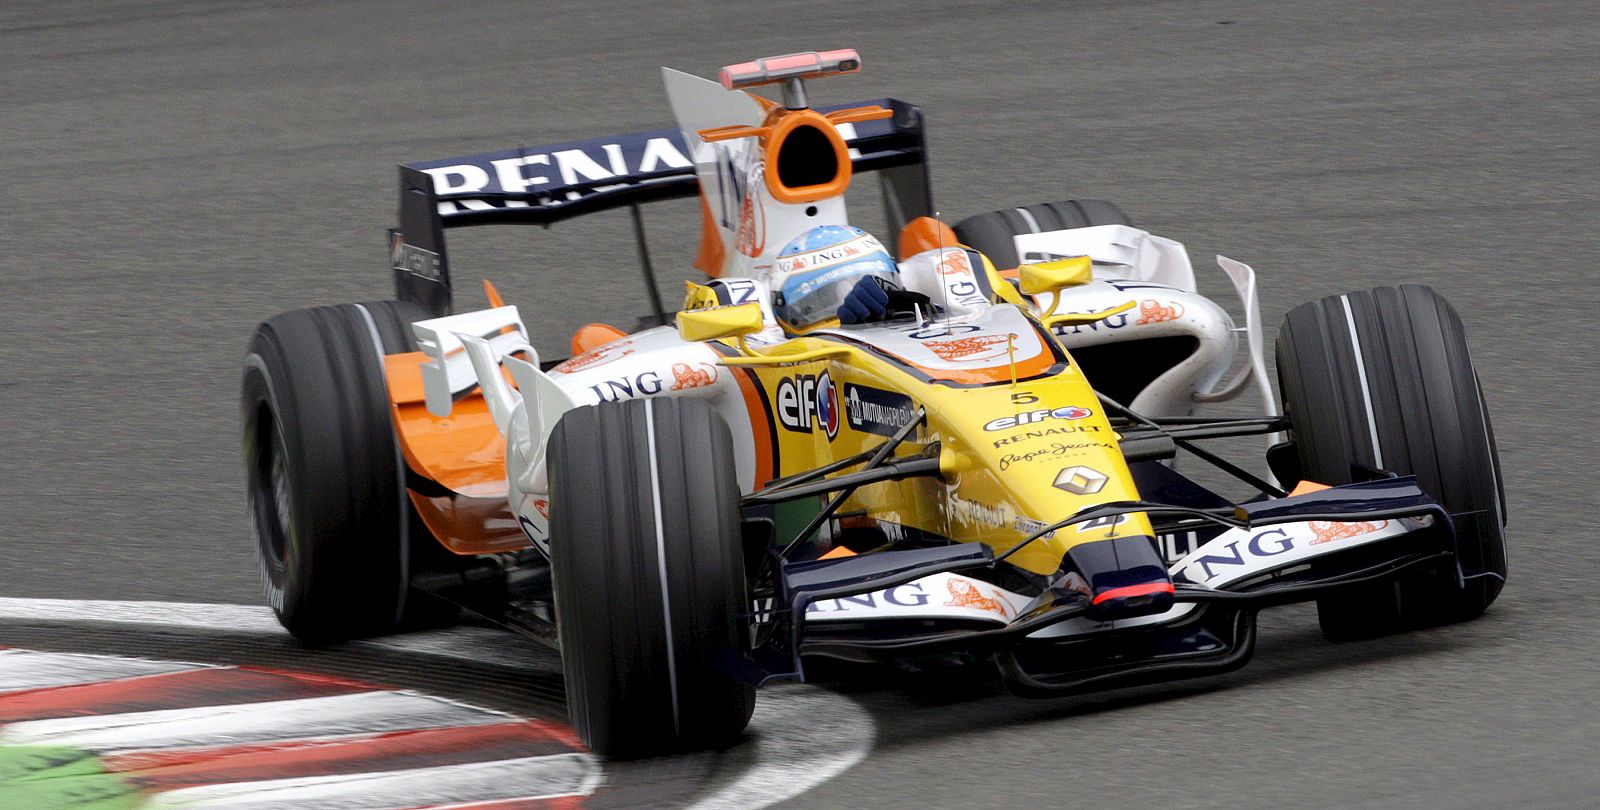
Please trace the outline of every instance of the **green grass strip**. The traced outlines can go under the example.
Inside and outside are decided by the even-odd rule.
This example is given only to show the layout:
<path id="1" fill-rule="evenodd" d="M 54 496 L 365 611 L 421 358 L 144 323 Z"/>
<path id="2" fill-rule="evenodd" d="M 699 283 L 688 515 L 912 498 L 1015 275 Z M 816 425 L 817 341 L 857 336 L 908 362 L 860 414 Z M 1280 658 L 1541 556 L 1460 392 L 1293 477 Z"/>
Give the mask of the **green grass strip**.
<path id="1" fill-rule="evenodd" d="M 130 810 L 140 803 L 141 796 L 137 790 L 119 775 L 107 771 L 94 754 L 77 749 L 57 746 L 0 746 L 0 808 L 36 808 L 40 810 Z"/>

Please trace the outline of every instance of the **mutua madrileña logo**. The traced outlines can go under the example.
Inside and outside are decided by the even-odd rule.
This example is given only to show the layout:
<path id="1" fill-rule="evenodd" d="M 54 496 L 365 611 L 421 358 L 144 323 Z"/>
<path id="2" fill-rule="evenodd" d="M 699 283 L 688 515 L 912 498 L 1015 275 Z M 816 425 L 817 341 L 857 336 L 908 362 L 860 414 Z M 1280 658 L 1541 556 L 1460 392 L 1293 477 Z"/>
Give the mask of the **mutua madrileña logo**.
<path id="1" fill-rule="evenodd" d="M 910 397 L 897 393 L 846 383 L 845 388 L 845 409 L 847 422 L 853 430 L 887 436 L 893 436 L 903 427 L 917 419 L 915 404 Z"/>

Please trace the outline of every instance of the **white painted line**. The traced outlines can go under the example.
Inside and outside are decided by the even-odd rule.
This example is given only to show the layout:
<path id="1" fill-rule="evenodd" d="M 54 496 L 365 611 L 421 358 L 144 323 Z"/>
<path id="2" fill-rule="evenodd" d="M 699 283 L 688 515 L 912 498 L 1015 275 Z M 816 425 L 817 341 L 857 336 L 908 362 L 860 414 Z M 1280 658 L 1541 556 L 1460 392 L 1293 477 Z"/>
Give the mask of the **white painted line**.
<path id="1" fill-rule="evenodd" d="M 736 810 L 765 807 L 796 797 L 856 766 L 868 756 L 877 734 L 871 716 L 859 705 L 838 694 L 798 684 L 785 684 L 764 689 L 759 693 L 749 733 L 757 750 L 753 764 L 735 780 L 690 805 L 691 810 Z"/>
<path id="2" fill-rule="evenodd" d="M 67 686 L 103 681 L 157 675 L 208 668 L 206 665 L 146 660 L 82 654 L 41 652 L 25 650 L 0 650 L 0 692 L 6 692 Z"/>
<path id="3" fill-rule="evenodd" d="M 290 638 L 269 607 L 253 605 L 184 603 L 133 601 L 0 598 L 0 619 L 40 622 L 97 623 L 178 629 L 217 635 L 260 635 Z M 507 644 L 507 632 L 487 627 L 465 626 L 351 642 L 356 647 L 373 647 L 410 654 L 458 659 L 555 674 L 562 672 L 558 654 L 535 643 Z"/>
<path id="4" fill-rule="evenodd" d="M 219 634 L 235 633 L 287 635 L 267 606 L 130 601 L 0 598 L 0 619 L 56 622 L 93 622 L 205 630 Z"/>
<path id="5" fill-rule="evenodd" d="M 249 810 L 292 807 L 301 810 L 385 810 L 389 808 L 449 807 L 490 801 L 531 800 L 590 795 L 601 783 L 601 766 L 591 757 L 581 753 L 383 772 L 234 783 L 185 788 L 156 794 L 147 806 L 154 808 L 172 807 L 227 808 Z"/>
<path id="6" fill-rule="evenodd" d="M 18 722 L 0 729 L 0 744 L 63 745 L 103 752 L 119 752 L 263 743 L 276 741 L 333 738 L 432 728 L 484 725 L 516 719 L 509 715 L 468 706 L 432 696 L 409 692 L 377 691 L 324 697 Z"/>

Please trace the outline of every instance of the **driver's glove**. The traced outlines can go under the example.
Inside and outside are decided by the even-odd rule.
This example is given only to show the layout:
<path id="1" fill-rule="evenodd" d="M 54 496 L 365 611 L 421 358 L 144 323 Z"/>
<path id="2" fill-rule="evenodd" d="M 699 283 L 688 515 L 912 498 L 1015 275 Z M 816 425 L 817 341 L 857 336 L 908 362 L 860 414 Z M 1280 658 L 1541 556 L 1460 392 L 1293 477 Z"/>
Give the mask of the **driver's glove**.
<path id="1" fill-rule="evenodd" d="M 889 295 L 883 282 L 877 276 L 867 276 L 860 279 L 848 294 L 837 310 L 837 314 L 842 324 L 855 324 L 884 318 L 888 314 Z"/>

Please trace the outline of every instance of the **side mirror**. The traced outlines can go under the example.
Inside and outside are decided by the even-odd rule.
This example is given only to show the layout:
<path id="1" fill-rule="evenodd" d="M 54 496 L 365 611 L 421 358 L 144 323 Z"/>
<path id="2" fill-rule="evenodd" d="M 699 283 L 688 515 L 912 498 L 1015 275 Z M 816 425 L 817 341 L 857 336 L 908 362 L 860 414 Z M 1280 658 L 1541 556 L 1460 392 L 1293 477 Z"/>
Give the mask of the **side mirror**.
<path id="1" fill-rule="evenodd" d="M 696 310 L 713 308 L 722 305 L 718 298 L 715 290 L 707 285 L 698 284 L 692 281 L 685 280 L 686 294 L 682 310 Z"/>
<path id="2" fill-rule="evenodd" d="M 1021 292 L 1027 295 L 1037 295 L 1087 283 L 1092 280 L 1092 258 L 1086 255 L 1070 257 L 1037 263 L 1023 264 L 1018 268 Z"/>
<path id="3" fill-rule="evenodd" d="M 685 341 L 698 342 L 734 337 L 739 338 L 760 331 L 764 327 L 763 314 L 759 303 L 752 302 L 744 304 L 681 311 L 677 316 L 677 327 L 680 335 Z"/>

